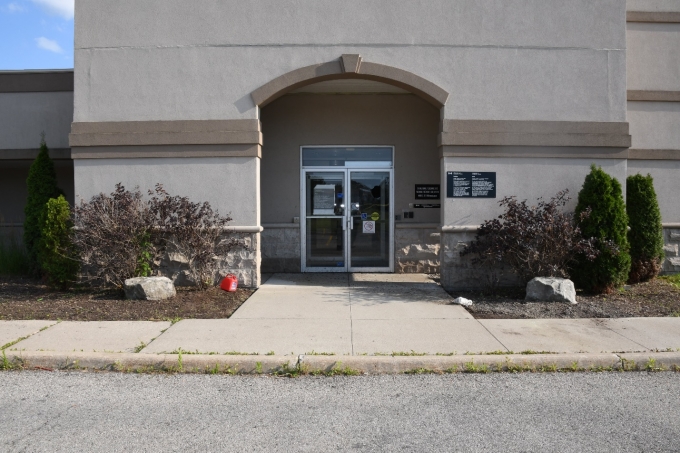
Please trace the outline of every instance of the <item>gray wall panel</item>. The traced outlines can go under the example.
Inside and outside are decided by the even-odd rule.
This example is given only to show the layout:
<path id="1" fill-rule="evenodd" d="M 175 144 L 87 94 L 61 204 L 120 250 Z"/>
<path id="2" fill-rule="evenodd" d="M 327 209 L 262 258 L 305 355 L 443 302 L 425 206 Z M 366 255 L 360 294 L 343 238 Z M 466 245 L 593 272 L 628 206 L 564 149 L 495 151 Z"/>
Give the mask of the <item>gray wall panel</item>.
<path id="1" fill-rule="evenodd" d="M 632 139 L 632 149 L 680 149 L 680 102 L 635 102 L 628 102 L 628 117 Z"/>
<path id="2" fill-rule="evenodd" d="M 680 191 L 680 161 L 654 160 L 630 160 L 628 163 L 628 175 L 641 174 L 645 175 L 650 173 L 654 180 L 654 185 L 662 215 L 662 221 L 665 223 L 680 223 L 680 203 L 678 203 L 678 195 Z"/>
<path id="3" fill-rule="evenodd" d="M 74 161 L 76 202 L 87 201 L 93 196 L 100 193 L 111 193 L 119 181 L 131 191 L 137 185 L 144 195 L 159 182 L 173 195 L 187 196 L 194 202 L 208 201 L 214 209 L 218 209 L 221 214 L 231 214 L 233 226 L 259 226 L 259 159 L 255 157 L 235 157 L 233 158 L 151 158 L 129 159 L 83 159 Z"/>
<path id="4" fill-rule="evenodd" d="M 627 62 L 627 81 L 629 90 L 653 90 L 680 91 L 680 23 L 627 23 L 627 41 L 628 47 Z"/>
<path id="5" fill-rule="evenodd" d="M 572 200 L 567 209 L 574 209 L 577 197 L 592 163 L 601 166 L 605 171 L 618 179 L 625 186 L 627 159 L 574 159 L 520 158 L 501 158 L 497 159 L 462 157 L 445 157 L 442 178 L 446 181 L 446 171 L 497 172 L 497 199 L 447 198 L 445 203 L 444 225 L 478 225 L 497 216 L 502 212 L 497 202 L 505 196 L 515 196 L 520 200 L 527 199 L 529 203 L 534 203 L 538 197 L 550 198 L 560 190 L 569 189 Z"/>
<path id="6" fill-rule="evenodd" d="M 40 141 L 40 132 L 45 131 L 48 148 L 69 148 L 68 136 L 73 118 L 73 92 L 37 92 L 35 93 L 0 93 L 0 149 L 35 149 L 39 147 Z"/>
<path id="7" fill-rule="evenodd" d="M 91 0 L 76 3 L 76 121 L 93 121 L 256 118 L 257 113 L 249 94 L 271 80 L 294 69 L 337 59 L 342 54 L 361 54 L 365 61 L 397 67 L 419 75 L 452 93 L 444 115 L 448 118 L 592 121 L 625 121 L 625 0 L 433 0 L 424 4 L 407 0 L 353 0 L 338 2 L 330 0 L 186 1 L 178 0 L 133 1 Z"/>
<path id="8" fill-rule="evenodd" d="M 24 219 L 24 210 L 27 194 L 26 182 L 30 166 L 32 162 L 28 160 L 16 161 L 10 160 L 0 161 L 0 223 L 23 223 Z M 63 190 L 68 201 L 73 204 L 74 200 L 73 163 L 71 160 L 56 160 L 55 165 L 58 186 Z"/>
<path id="9" fill-rule="evenodd" d="M 627 11 L 657 11 L 670 12 L 668 11 L 680 12 L 680 3 L 676 0 L 627 0 Z"/>
<path id="10" fill-rule="evenodd" d="M 429 0 L 425 3 L 408 0 L 251 0 L 146 0 L 89 0 L 76 3 L 76 48 L 112 48 L 138 46 L 237 45 L 272 45 L 291 44 L 302 45 L 363 43 L 377 45 L 390 44 L 413 45 L 503 45 L 553 47 L 623 48 L 625 37 L 620 25 L 625 19 L 625 0 Z"/>
<path id="11" fill-rule="evenodd" d="M 334 60 L 346 53 L 360 53 L 366 61 L 389 65 L 415 73 L 439 85 L 450 93 L 445 113 L 445 118 L 587 121 L 625 121 L 625 94 L 624 51 L 581 49 L 546 50 L 533 48 L 513 49 L 493 47 L 352 47 L 193 47 L 149 49 L 76 50 L 76 121 L 136 121 L 151 120 L 256 118 L 257 114 L 250 93 L 276 77 L 303 66 Z"/>

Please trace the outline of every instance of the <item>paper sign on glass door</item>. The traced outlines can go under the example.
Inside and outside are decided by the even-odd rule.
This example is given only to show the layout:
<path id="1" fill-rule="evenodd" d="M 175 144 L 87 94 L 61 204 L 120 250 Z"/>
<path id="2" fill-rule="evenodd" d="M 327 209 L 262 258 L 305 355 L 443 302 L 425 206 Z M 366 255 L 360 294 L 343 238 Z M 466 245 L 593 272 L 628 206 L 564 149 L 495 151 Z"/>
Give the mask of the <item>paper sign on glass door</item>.
<path id="1" fill-rule="evenodd" d="M 375 222 L 373 221 L 363 221 L 363 233 L 371 234 L 375 234 Z"/>

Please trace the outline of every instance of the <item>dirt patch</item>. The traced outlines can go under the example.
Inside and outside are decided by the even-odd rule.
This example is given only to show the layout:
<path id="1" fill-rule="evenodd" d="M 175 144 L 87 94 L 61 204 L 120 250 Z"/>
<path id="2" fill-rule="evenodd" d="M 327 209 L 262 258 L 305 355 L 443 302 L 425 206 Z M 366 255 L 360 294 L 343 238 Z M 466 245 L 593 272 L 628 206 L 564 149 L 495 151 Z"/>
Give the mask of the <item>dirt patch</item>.
<path id="1" fill-rule="evenodd" d="M 81 289 L 65 292 L 53 290 L 40 282 L 26 278 L 0 277 L 0 320 L 52 320 L 56 319 L 78 321 L 165 320 L 191 318 L 210 319 L 227 318 L 248 299 L 254 290 L 242 288 L 231 294 L 218 288 L 213 288 L 206 291 L 178 288 L 176 298 L 160 301 L 127 301 L 121 293 L 113 291 L 96 291 Z"/>
<path id="2" fill-rule="evenodd" d="M 657 317 L 680 316 L 680 289 L 664 280 L 658 279 L 649 282 L 628 286 L 623 290 L 607 295 L 588 295 L 577 292 L 577 305 L 554 302 L 550 303 L 524 302 L 524 289 L 500 290 L 494 294 L 475 292 L 456 292 L 453 297 L 461 296 L 473 300 L 474 305 L 467 310 L 477 319 L 525 319 L 548 318 L 610 318 L 633 317 Z"/>

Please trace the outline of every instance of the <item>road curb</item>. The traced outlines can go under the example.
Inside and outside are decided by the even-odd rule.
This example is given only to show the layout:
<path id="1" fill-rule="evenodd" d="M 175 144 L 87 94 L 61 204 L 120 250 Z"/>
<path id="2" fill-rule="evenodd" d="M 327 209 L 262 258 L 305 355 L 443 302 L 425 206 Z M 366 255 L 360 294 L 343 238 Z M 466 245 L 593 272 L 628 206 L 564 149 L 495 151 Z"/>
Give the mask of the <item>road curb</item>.
<path id="1" fill-rule="evenodd" d="M 305 356 L 301 357 L 301 363 L 306 372 L 324 372 L 341 371 L 345 369 L 355 370 L 365 374 L 392 374 L 433 372 L 438 373 L 473 372 L 524 371 L 541 371 L 607 369 L 616 369 L 621 367 L 621 359 L 615 354 L 546 354 L 524 355 L 513 354 L 501 355 L 487 355 L 425 356 L 349 356 L 344 357 L 326 356 Z"/>
<path id="2" fill-rule="evenodd" d="M 618 354 L 621 358 L 623 367 L 627 370 L 637 370 L 660 371 L 669 370 L 676 371 L 680 371 L 680 352 L 657 352 L 653 353 L 622 353 Z"/>
<path id="3" fill-rule="evenodd" d="M 454 373 L 585 371 L 680 371 L 680 352 L 576 354 L 509 354 L 438 356 L 332 356 L 311 355 L 291 356 L 229 355 L 116 353 L 9 351 L 5 350 L 0 358 L 0 369 L 79 370 L 133 372 L 167 372 L 221 374 L 263 374 L 282 375 L 323 374 L 328 375 Z"/>
<path id="4" fill-rule="evenodd" d="M 116 371 L 127 372 L 152 372 L 156 371 L 177 372 L 192 372 L 240 374 L 277 374 L 296 367 L 298 357 L 284 356 L 225 355 L 171 354 L 117 353 L 95 353 L 79 352 L 65 353 L 57 352 L 5 351 L 5 358 L 0 358 L 8 364 L 8 368 L 27 369 Z"/>

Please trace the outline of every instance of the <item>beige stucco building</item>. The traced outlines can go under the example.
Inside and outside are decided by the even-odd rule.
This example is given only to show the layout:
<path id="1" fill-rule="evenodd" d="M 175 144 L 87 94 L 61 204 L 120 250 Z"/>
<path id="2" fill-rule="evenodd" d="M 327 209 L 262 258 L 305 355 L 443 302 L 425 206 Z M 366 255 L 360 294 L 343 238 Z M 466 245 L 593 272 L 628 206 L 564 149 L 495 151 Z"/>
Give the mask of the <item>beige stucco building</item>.
<path id="1" fill-rule="evenodd" d="M 262 272 L 368 271 L 401 272 L 441 272 L 443 286 L 454 290 L 478 286 L 484 278 L 457 255 L 482 221 L 499 215 L 498 200 L 508 194 L 532 200 L 568 188 L 575 197 L 593 162 L 623 182 L 629 174 L 652 173 L 659 196 L 667 240 L 666 272 L 679 270 L 680 206 L 675 199 L 680 187 L 680 3 L 670 0 L 547 0 L 344 0 L 231 0 L 227 1 L 137 0 L 76 0 L 74 72 L 0 72 L 0 212 L 6 230 L 23 222 L 24 179 L 43 130 L 57 160 L 60 183 L 74 202 L 111 190 L 117 182 L 145 190 L 160 182 L 171 192 L 206 201 L 233 218 L 232 229 L 247 236 L 252 247 L 225 260 L 224 271 L 237 273 L 243 285 L 258 286 Z"/>

